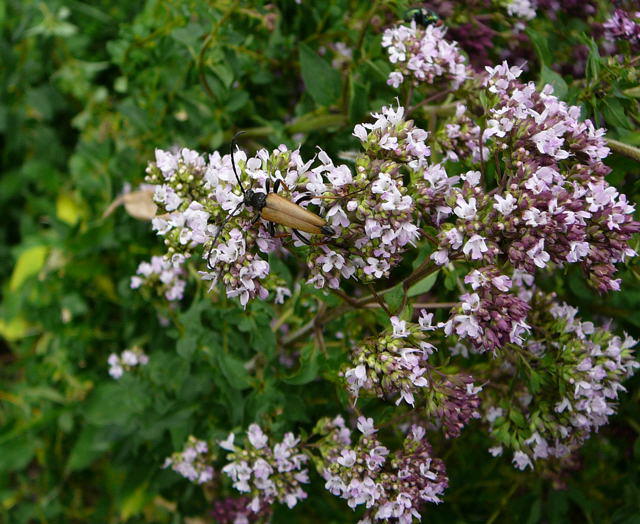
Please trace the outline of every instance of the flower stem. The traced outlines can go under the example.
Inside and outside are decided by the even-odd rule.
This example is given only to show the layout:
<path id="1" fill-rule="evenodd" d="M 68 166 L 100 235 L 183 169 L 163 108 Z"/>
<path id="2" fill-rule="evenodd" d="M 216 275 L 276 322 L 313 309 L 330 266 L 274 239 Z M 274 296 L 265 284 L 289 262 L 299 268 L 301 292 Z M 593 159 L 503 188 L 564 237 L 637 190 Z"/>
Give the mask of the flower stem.
<path id="1" fill-rule="evenodd" d="M 606 138 L 607 145 L 615 152 L 623 155 L 633 159 L 640 162 L 640 149 L 636 147 L 630 145 L 610 138 Z"/>

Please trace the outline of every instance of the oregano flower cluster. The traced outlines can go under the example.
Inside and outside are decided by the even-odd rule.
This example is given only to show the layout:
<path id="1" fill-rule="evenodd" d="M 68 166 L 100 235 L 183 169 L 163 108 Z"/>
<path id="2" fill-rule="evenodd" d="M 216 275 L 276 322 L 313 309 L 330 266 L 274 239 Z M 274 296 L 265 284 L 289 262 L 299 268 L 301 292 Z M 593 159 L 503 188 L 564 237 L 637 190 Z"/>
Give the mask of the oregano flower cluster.
<path id="1" fill-rule="evenodd" d="M 361 390 L 382 398 L 398 395 L 396 403 L 405 402 L 410 405 L 415 405 L 414 392 L 429 385 L 427 359 L 437 349 L 427 341 L 421 325 L 408 323 L 396 317 L 391 317 L 392 331 L 380 334 L 376 337 L 362 342 L 352 351 L 351 366 L 343 372 L 350 392 L 357 398 Z"/>
<path id="2" fill-rule="evenodd" d="M 566 458 L 577 450 L 589 435 L 607 422 L 609 416 L 615 413 L 615 404 L 620 392 L 625 391 L 622 382 L 631 376 L 640 365 L 634 358 L 632 349 L 638 342 L 627 335 L 621 337 L 604 328 L 580 320 L 577 309 L 557 301 L 555 297 L 527 285 L 523 279 L 519 281 L 526 288 L 521 295 L 528 296 L 536 317 L 534 321 L 539 335 L 530 337 L 523 348 L 513 355 L 504 354 L 500 358 L 502 365 L 496 368 L 493 380 L 499 380 L 500 375 L 508 376 L 516 388 L 507 398 L 494 389 L 485 397 L 485 420 L 489 423 L 490 433 L 497 442 L 491 451 L 494 455 L 502 453 L 505 448 L 512 448 L 514 464 L 520 469 L 534 466 L 534 460 L 552 457 Z M 527 362 L 525 375 L 529 380 L 517 379 L 514 362 L 521 358 Z M 516 425 L 517 431 L 509 431 Z M 513 402 L 513 393 L 518 400 Z"/>
<path id="3" fill-rule="evenodd" d="M 326 434 L 321 445 L 321 451 L 326 465 L 321 473 L 326 482 L 325 486 L 332 494 L 345 499 L 350 507 L 364 506 L 366 510 L 360 522 L 364 524 L 379 521 L 412 522 L 414 518 L 420 519 L 420 510 L 425 503 L 441 503 L 440 496 L 449 484 L 443 460 L 434 457 L 432 449 L 425 437 L 426 432 L 421 426 L 411 425 L 400 447 L 393 453 L 378 440 L 372 418 L 359 417 L 357 423 L 359 438 L 355 444 L 351 443 L 352 436 L 341 417 L 319 422 L 319 432 Z"/>
<path id="4" fill-rule="evenodd" d="M 574 264 L 599 294 L 621 289 L 616 267 L 636 255 L 630 240 L 640 229 L 633 205 L 604 178 L 612 171 L 604 162 L 610 152 L 603 130 L 580 118 L 580 109 L 558 99 L 549 85 L 540 88 L 520 80 L 523 70 L 506 62 L 476 73 L 442 26 L 421 28 L 414 23 L 388 28 L 381 39 L 394 69 L 387 83 L 420 101 L 413 106 L 389 105 L 353 128 L 355 152 L 350 163 L 340 163 L 319 147 L 313 159 L 283 145 L 271 151 L 215 153 L 205 156 L 190 150 L 158 151 L 146 171 L 159 210 L 151 225 L 164 240 L 166 253 L 140 265 L 131 287 L 152 286 L 169 301 L 185 295 L 187 268 L 193 268 L 215 293 L 219 288 L 246 308 L 252 300 L 273 300 L 280 305 L 294 294 L 271 266 L 269 258 L 294 256 L 302 274 L 300 285 L 333 292 L 345 302 L 328 314 L 323 311 L 280 342 L 279 350 L 312 332 L 323 341 L 322 325 L 348 311 L 362 314 L 363 325 L 347 326 L 342 361 L 326 375 L 347 392 L 349 423 L 340 415 L 320 419 L 311 432 L 270 437 L 255 421 L 249 425 L 244 445 L 237 444 L 233 433 L 218 445 L 228 452 L 220 471 L 241 497 L 216 500 L 214 512 L 221 521 L 254 521 L 270 513 L 275 502 L 292 508 L 307 499 L 308 465 L 314 466 L 328 491 L 360 512 L 361 522 L 414 522 L 429 503 L 439 503 L 448 484 L 446 469 L 426 437 L 429 431 L 454 440 L 471 424 L 487 432 L 493 441 L 490 453 L 496 457 L 508 451 L 515 468 L 545 469 L 553 460 L 565 460 L 612 415 L 624 382 L 639 365 L 632 356 L 636 341 L 580 319 L 577 310 L 538 288 L 535 280 Z M 335 235 L 308 235 L 269 223 L 244 204 L 244 190 L 269 190 L 278 182 L 282 196 L 323 216 Z M 211 481 L 214 461 L 207 443 L 190 438 L 186 449 L 165 464 L 195 483 Z M 452 110 L 439 128 L 429 132 L 419 125 L 420 104 L 443 94 L 456 93 Z M 425 289 L 412 294 L 412 285 L 442 274 L 456 302 L 417 303 L 445 291 Z M 506 3 L 507 13 L 527 20 L 536 15 L 531 1 Z M 386 404 L 393 413 L 385 426 L 359 410 Z M 393 292 L 403 295 L 392 307 L 386 296 Z M 384 313 L 371 320 L 363 310 L 370 308 Z M 273 331 L 289 332 L 280 322 Z M 310 314 L 312 306 L 295 304 Z M 444 310 L 435 315 L 424 307 Z"/>

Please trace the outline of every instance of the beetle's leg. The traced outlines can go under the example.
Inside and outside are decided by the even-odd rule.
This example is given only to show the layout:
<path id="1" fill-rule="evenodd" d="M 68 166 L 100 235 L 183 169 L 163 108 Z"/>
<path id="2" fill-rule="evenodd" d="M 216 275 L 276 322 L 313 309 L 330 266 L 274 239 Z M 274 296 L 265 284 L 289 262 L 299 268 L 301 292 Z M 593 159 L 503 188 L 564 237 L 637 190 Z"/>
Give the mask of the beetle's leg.
<path id="1" fill-rule="evenodd" d="M 271 183 L 270 178 L 266 178 L 265 183 L 265 194 L 269 194 L 270 190 L 270 185 Z"/>
<path id="2" fill-rule="evenodd" d="M 281 239 L 289 237 L 290 236 L 286 233 L 277 233 L 279 234 L 275 234 L 274 238 L 277 239 Z"/>
<path id="3" fill-rule="evenodd" d="M 211 255 L 213 251 L 215 244 L 212 243 L 211 246 L 207 252 L 206 257 L 206 261 L 207 269 L 210 269 L 208 270 L 213 271 L 214 267 L 211 263 L 210 261 Z"/>
<path id="4" fill-rule="evenodd" d="M 274 184 L 273 191 L 274 194 L 277 193 L 282 182 L 282 180 L 281 179 L 277 179 Z"/>
<path id="5" fill-rule="evenodd" d="M 298 198 L 294 203 L 298 205 L 302 202 L 309 201 L 316 197 L 313 197 L 315 196 L 309 194 L 305 194 Z"/>
<path id="6" fill-rule="evenodd" d="M 272 222 L 268 222 L 267 227 L 269 232 L 272 237 L 275 237 L 275 224 Z M 275 185 L 274 188 L 275 190 Z"/>
<path id="7" fill-rule="evenodd" d="M 286 191 L 290 193 L 291 191 L 290 189 L 283 179 L 278 179 L 281 183 L 281 184 L 285 190 Z"/>
<path id="8" fill-rule="evenodd" d="M 261 214 L 259 213 L 257 213 L 253 219 L 252 219 L 249 227 L 251 227 L 261 218 Z"/>
<path id="9" fill-rule="evenodd" d="M 307 245 L 311 245 L 311 242 L 305 237 L 297 230 L 294 229 L 293 232 L 296 237 L 305 244 Z"/>

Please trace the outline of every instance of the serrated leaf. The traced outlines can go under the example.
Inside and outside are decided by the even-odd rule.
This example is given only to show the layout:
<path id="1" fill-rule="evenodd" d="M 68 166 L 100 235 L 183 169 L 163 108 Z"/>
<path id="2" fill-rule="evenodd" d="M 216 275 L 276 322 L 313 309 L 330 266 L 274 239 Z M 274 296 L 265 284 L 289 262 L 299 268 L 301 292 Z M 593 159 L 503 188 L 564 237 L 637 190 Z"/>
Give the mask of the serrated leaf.
<path id="1" fill-rule="evenodd" d="M 328 106 L 337 101 L 341 92 L 341 77 L 338 71 L 332 68 L 331 65 L 305 44 L 300 44 L 299 52 L 301 72 L 305 85 L 306 89 L 318 105 Z"/>

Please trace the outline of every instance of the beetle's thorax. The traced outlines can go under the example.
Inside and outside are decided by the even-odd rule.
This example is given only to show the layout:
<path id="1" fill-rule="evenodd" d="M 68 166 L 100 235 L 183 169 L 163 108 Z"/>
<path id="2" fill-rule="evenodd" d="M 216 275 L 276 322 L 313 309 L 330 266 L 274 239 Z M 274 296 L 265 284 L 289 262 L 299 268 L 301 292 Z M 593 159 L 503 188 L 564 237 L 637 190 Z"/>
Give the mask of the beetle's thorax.
<path id="1" fill-rule="evenodd" d="M 257 211 L 261 211 L 266 205 L 266 199 L 267 195 L 262 192 L 257 192 L 250 189 L 245 192 L 244 201 L 245 205 L 254 209 Z"/>

